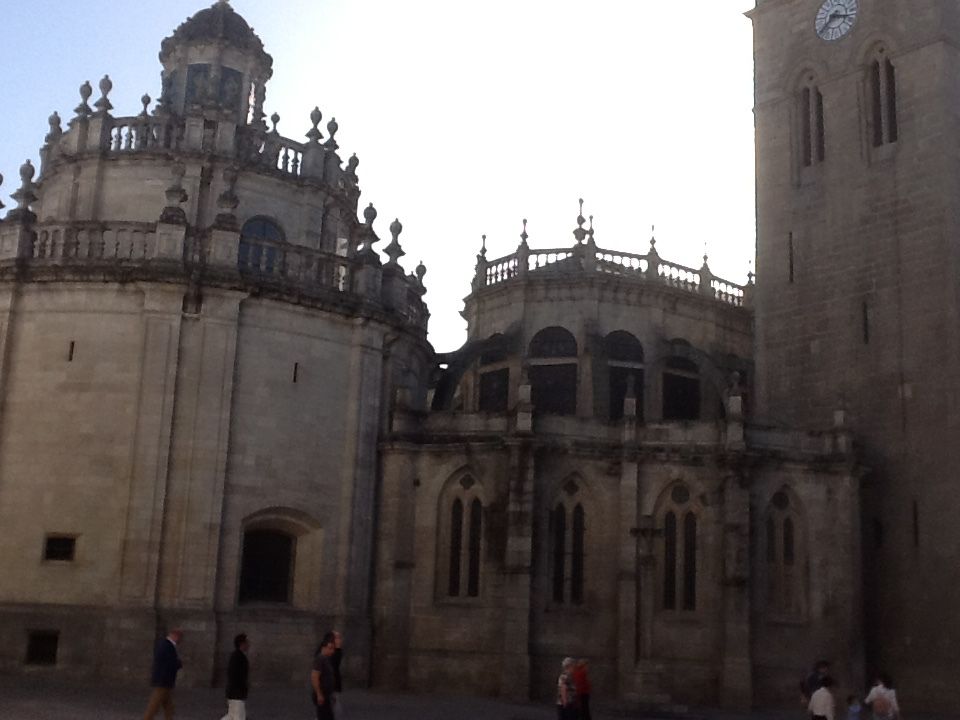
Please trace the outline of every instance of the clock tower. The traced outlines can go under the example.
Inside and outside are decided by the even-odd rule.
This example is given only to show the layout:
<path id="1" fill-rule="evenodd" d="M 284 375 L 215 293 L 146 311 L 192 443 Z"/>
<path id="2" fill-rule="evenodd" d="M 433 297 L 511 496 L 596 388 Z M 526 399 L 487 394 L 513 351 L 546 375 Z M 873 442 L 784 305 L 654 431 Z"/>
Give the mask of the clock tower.
<path id="1" fill-rule="evenodd" d="M 960 659 L 960 618 L 951 589 L 960 586 L 960 293 L 960 7 L 953 0 L 759 0 L 750 14 L 755 34 L 755 100 L 757 188 L 756 386 L 758 419 L 814 428 L 841 421 L 855 430 L 869 474 L 863 480 L 864 607 L 867 669 L 892 673 L 904 706 L 932 711 L 951 709 Z M 837 578 L 820 578 L 825 583 L 848 581 Z"/>

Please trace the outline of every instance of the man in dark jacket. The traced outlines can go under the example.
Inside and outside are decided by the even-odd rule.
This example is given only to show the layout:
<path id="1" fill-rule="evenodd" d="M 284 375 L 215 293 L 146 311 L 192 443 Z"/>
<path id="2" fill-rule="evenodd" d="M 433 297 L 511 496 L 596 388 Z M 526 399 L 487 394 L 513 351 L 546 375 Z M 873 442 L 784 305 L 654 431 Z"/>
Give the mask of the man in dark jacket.
<path id="1" fill-rule="evenodd" d="M 242 633 L 235 636 L 234 641 L 234 650 L 229 658 L 227 671 L 226 694 L 228 708 L 227 713 L 221 720 L 245 720 L 245 701 L 248 695 L 249 685 L 249 662 L 246 654 L 249 648 L 249 642 L 247 636 Z"/>
<path id="2" fill-rule="evenodd" d="M 335 693 L 335 672 L 331 660 L 335 647 L 334 633 L 328 632 L 323 637 L 315 655 L 311 673 L 312 698 L 316 709 L 316 720 L 334 720 L 333 706 Z"/>
<path id="3" fill-rule="evenodd" d="M 153 720 L 159 710 L 163 708 L 165 720 L 172 720 L 174 713 L 172 694 L 175 685 L 177 673 L 182 666 L 178 652 L 178 644 L 182 641 L 183 633 L 181 629 L 173 629 L 156 644 L 151 675 L 152 691 L 143 720 Z"/>

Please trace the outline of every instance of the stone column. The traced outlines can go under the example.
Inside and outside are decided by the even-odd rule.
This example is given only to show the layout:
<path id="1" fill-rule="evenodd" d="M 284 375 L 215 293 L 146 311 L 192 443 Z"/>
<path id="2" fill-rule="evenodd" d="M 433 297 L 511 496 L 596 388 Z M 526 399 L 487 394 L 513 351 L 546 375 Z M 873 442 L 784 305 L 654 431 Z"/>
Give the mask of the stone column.
<path id="1" fill-rule="evenodd" d="M 533 493 L 535 473 L 533 450 L 527 439 L 513 440 L 510 445 L 509 484 L 507 514 L 507 539 L 503 597 L 503 626 L 501 631 L 505 642 L 502 660 L 501 695 L 516 700 L 529 700 L 530 662 L 529 652 L 532 569 L 532 545 Z"/>
<path id="2" fill-rule="evenodd" d="M 638 464 L 636 452 L 636 397 L 628 397 L 625 402 L 623 426 L 621 472 L 618 501 L 620 510 L 619 523 L 620 554 L 618 564 L 618 673 L 619 695 L 626 696 L 633 692 L 635 666 L 638 652 L 637 597 L 637 551 L 636 540 L 638 529 Z"/>
<path id="3" fill-rule="evenodd" d="M 749 541 L 749 493 L 740 474 L 732 473 L 725 479 L 723 516 L 724 522 L 723 551 L 724 555 L 723 580 L 723 653 L 721 661 L 721 676 L 720 699 L 722 707 L 746 711 L 750 709 L 752 702 L 752 663 L 750 650 Z"/>

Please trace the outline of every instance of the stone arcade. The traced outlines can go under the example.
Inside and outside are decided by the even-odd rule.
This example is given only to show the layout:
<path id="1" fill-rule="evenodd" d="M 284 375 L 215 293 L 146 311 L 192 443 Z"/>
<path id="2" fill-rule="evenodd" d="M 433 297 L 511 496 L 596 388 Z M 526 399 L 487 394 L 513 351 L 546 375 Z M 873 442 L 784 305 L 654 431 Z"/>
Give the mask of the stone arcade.
<path id="1" fill-rule="evenodd" d="M 0 569 L 0 668 L 49 665 L 49 671 L 139 678 L 153 636 L 172 623 L 190 632 L 183 649 L 191 683 L 219 682 L 231 636 L 241 629 L 258 638 L 257 678 L 260 682 L 298 683 L 318 633 L 336 623 L 349 634 L 352 682 L 540 698 L 551 696 L 559 660 L 568 653 L 591 656 L 598 694 L 645 702 L 672 700 L 738 707 L 794 700 L 798 676 L 814 657 L 828 657 L 848 688 L 864 681 L 865 647 L 895 672 L 911 668 L 931 708 L 946 703 L 948 659 L 958 646 L 955 617 L 933 638 L 935 600 L 906 603 L 897 578 L 929 582 L 956 556 L 956 531 L 920 529 L 921 518 L 956 506 L 945 472 L 959 463 L 945 428 L 956 426 L 956 312 L 954 262 L 956 159 L 941 151 L 957 108 L 944 85 L 958 70 L 943 33 L 960 36 L 960 16 L 938 0 L 851 0 L 854 12 L 817 15 L 819 0 L 760 0 L 752 14 L 756 39 L 759 277 L 742 287 L 713 275 L 661 259 L 653 239 L 645 255 L 617 251 L 579 211 L 571 241 L 549 249 L 532 249 L 524 226 L 516 253 L 489 261 L 481 248 L 465 308 L 468 341 L 456 352 L 438 353 L 426 342 L 425 267 L 405 274 L 396 220 L 381 260 L 372 204 L 359 216 L 358 160 L 338 156 L 337 123 L 312 112 L 305 143 L 282 137 L 263 109 L 273 61 L 247 23 L 224 1 L 195 14 L 162 44 L 163 86 L 157 105 L 128 118 L 112 114 L 110 78 L 80 88 L 81 101 L 66 125 L 51 115 L 37 179 L 28 161 L 0 232 Z M 931 542 L 941 550 L 926 563 L 911 562 L 901 548 Z M 863 559 L 884 574 L 867 573 L 868 645 L 863 637 Z M 935 368 L 952 382 L 938 406 Z M 920 659 L 910 637 L 925 638 L 935 650 Z M 854 451 L 854 432 L 866 451 L 869 473 Z M 877 242 L 876 263 L 864 263 L 867 243 Z M 900 634 L 877 642 L 878 623 Z"/>

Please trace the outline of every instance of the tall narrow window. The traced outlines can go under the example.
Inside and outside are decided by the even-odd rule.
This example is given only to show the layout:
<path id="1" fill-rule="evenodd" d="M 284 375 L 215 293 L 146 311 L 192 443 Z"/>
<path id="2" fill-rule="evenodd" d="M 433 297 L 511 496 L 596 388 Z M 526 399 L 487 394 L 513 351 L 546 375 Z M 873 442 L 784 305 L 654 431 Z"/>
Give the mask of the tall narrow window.
<path id="1" fill-rule="evenodd" d="M 791 231 L 788 236 L 788 276 L 790 284 L 794 282 L 795 270 L 795 258 L 794 237 Z"/>
<path id="2" fill-rule="evenodd" d="M 483 566 L 483 504 L 481 487 L 471 475 L 465 473 L 458 482 L 450 483 L 440 497 L 437 543 L 436 579 L 435 592 L 438 598 L 475 598 L 480 597 Z"/>
<path id="3" fill-rule="evenodd" d="M 468 585 L 467 594 L 471 597 L 477 597 L 479 593 L 481 536 L 482 516 L 482 506 L 479 499 L 474 499 L 470 506 L 470 524 L 468 558 Z"/>
<path id="4" fill-rule="evenodd" d="M 867 85 L 870 107 L 870 133 L 874 147 L 897 142 L 899 135 L 899 126 L 897 112 L 897 87 L 895 66 L 887 56 L 885 48 L 878 48 L 867 68 Z"/>
<path id="5" fill-rule="evenodd" d="M 577 412 L 577 381 L 578 367 L 577 362 L 578 348 L 576 340 L 568 330 L 558 326 L 552 326 L 539 331 L 531 340 L 528 353 L 529 371 L 529 379 L 531 387 L 531 399 L 535 414 L 573 415 Z"/>
<path id="6" fill-rule="evenodd" d="M 558 504 L 552 514 L 553 524 L 553 545 L 552 549 L 553 573 L 552 589 L 554 602 L 562 603 L 564 599 L 565 581 L 566 547 L 566 512 L 563 504 Z"/>
<path id="7" fill-rule="evenodd" d="M 632 380 L 638 420 L 642 420 L 643 414 L 644 356 L 642 347 L 638 339 L 629 332 L 619 330 L 611 333 L 604 338 L 604 349 L 607 359 L 609 375 L 609 399 L 608 417 L 612 420 L 622 420 L 625 400 Z"/>
<path id="8" fill-rule="evenodd" d="M 688 512 L 684 519 L 684 561 L 683 570 L 684 574 L 683 585 L 683 609 L 689 611 L 695 610 L 696 604 L 696 550 L 697 522 L 696 517 L 692 512 Z"/>
<path id="9" fill-rule="evenodd" d="M 802 562 L 802 542 L 800 509 L 796 501 L 792 499 L 788 491 L 784 489 L 774 493 L 766 513 L 767 612 L 777 617 L 795 617 L 803 612 L 805 593 Z"/>
<path id="10" fill-rule="evenodd" d="M 463 502 L 458 498 L 453 501 L 451 512 L 449 568 L 448 583 L 448 596 L 455 597 L 460 594 L 460 579 L 462 544 L 463 516 Z"/>
<path id="11" fill-rule="evenodd" d="M 571 601 L 575 604 L 583 604 L 584 580 L 584 547 L 585 517 L 582 505 L 578 504 L 574 509 L 573 514 L 572 543 L 571 572 Z"/>
<path id="12" fill-rule="evenodd" d="M 664 562 L 663 605 L 664 609 L 672 610 L 676 608 L 676 576 L 677 554 L 677 528 L 676 515 L 672 512 L 668 512 L 664 519 Z"/>
<path id="13" fill-rule="evenodd" d="M 919 516 L 918 503 L 915 499 L 912 504 L 912 519 L 913 543 L 915 548 L 919 547 Z"/>
<path id="14" fill-rule="evenodd" d="M 667 359 L 666 366 L 662 376 L 662 415 L 664 420 L 686 420 L 691 421 L 700 419 L 701 402 L 699 368 L 693 361 L 682 357 L 672 357 Z"/>
<path id="15" fill-rule="evenodd" d="M 863 344 L 869 344 L 870 340 L 870 310 L 867 301 L 863 301 L 861 306 L 862 316 L 862 336 Z"/>
<path id="16" fill-rule="evenodd" d="M 800 154 L 803 167 L 809 167 L 824 162 L 826 155 L 825 120 L 824 103 L 823 95 L 816 84 L 815 78 L 811 75 L 805 78 L 803 85 L 800 89 L 798 112 L 800 116 L 799 128 L 800 138 Z"/>

